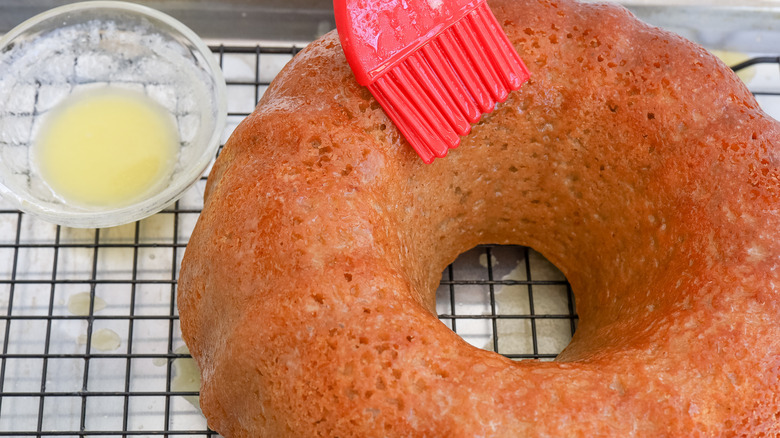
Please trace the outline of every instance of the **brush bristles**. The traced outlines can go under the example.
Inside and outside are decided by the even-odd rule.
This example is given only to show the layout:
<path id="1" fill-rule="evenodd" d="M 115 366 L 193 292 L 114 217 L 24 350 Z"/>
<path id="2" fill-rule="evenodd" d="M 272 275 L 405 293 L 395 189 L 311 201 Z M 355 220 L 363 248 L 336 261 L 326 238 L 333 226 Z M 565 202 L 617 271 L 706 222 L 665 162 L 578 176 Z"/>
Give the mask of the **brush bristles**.
<path id="1" fill-rule="evenodd" d="M 426 163 L 445 156 L 450 148 L 458 147 L 461 136 L 468 134 L 472 125 L 485 113 L 492 111 L 497 103 L 506 100 L 510 91 L 519 88 L 529 77 L 528 72 L 487 5 L 483 4 L 395 66 L 368 87 L 405 137 Z"/>

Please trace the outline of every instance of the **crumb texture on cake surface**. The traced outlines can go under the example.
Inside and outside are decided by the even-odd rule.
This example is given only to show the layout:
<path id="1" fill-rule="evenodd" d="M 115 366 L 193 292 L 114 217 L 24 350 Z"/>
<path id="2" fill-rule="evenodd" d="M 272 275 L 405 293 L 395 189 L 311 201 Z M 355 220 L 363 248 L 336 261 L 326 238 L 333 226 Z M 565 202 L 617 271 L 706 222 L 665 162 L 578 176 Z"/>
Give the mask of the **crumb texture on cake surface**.
<path id="1" fill-rule="evenodd" d="M 446 158 L 423 165 L 366 89 L 356 83 L 333 32 L 301 51 L 276 78 L 253 113 L 234 132 L 209 175 L 205 207 L 186 251 L 178 286 L 182 333 L 203 374 L 201 405 L 211 427 L 226 436 L 611 436 L 780 435 L 780 238 L 780 126 L 761 111 L 752 95 L 734 74 L 703 49 L 679 37 L 641 23 L 622 7 L 547 0 L 496 0 L 489 3 L 533 77 L 481 121 Z M 520 244 L 536 248 L 563 271 L 575 292 L 580 323 L 573 340 L 555 362 L 515 361 L 470 346 L 435 318 L 433 295 L 443 268 L 460 253 L 481 243 Z"/>

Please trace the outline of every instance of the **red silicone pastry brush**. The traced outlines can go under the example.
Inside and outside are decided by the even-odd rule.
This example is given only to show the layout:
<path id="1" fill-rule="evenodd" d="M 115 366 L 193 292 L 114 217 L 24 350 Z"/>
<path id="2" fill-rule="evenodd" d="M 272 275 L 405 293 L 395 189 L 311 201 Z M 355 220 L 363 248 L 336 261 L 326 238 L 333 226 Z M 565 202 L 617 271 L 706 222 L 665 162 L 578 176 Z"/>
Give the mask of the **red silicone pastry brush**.
<path id="1" fill-rule="evenodd" d="M 528 70 L 509 41 L 484 0 L 334 0 L 334 9 L 339 36 L 347 59 L 359 83 L 367 87 L 425 163 L 431 163 L 435 157 L 444 157 L 450 148 L 459 146 L 460 137 L 469 133 L 472 125 L 485 113 L 492 111 L 497 103 L 505 100 L 511 90 L 518 89 L 529 77 Z"/>

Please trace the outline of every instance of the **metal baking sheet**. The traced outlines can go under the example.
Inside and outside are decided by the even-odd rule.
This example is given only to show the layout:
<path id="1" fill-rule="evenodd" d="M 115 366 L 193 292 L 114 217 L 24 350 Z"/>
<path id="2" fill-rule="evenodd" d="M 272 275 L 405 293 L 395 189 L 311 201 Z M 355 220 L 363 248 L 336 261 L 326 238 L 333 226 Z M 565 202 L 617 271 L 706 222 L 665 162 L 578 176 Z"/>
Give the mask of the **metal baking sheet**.
<path id="1" fill-rule="evenodd" d="M 182 21 L 204 38 L 223 41 L 227 40 L 301 42 L 311 41 L 335 27 L 331 0 L 202 0 L 197 2 L 180 0 L 140 0 L 136 2 L 159 9 Z M 615 2 L 623 4 L 641 19 L 651 24 L 669 29 L 708 47 L 742 51 L 774 51 L 774 46 L 780 39 L 780 0 L 742 0 L 738 2 L 730 0 L 624 0 Z M 0 34 L 6 32 L 25 19 L 56 6 L 73 2 L 68 0 L 4 0 L 0 6 Z M 593 2 L 602 0 L 586 0 Z"/>

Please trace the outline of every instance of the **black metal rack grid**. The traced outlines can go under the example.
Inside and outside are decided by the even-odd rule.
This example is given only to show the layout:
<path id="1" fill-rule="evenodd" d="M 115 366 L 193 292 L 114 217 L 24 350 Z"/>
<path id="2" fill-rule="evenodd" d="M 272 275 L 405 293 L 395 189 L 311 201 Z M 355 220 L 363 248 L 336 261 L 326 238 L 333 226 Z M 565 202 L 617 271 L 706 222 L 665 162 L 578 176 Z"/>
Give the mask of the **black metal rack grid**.
<path id="1" fill-rule="evenodd" d="M 197 396 L 197 389 L 177 387 L 176 379 L 189 355 L 182 348 L 175 298 L 178 269 L 188 238 L 201 209 L 205 176 L 173 206 L 147 219 L 121 227 L 98 230 L 79 230 L 51 225 L 0 204 L 0 418 L 0 436 L 214 436 L 197 409 L 184 398 Z M 571 289 L 563 276 L 536 252 L 525 247 L 480 246 L 466 253 L 444 271 L 437 295 L 437 308 L 441 320 L 473 345 L 494 350 L 510 358 L 551 360 L 567 344 L 576 327 L 577 318 Z M 223 142 L 241 119 L 248 115 L 278 69 L 298 52 L 297 47 L 216 47 L 212 48 L 226 73 L 229 92 L 229 118 Z M 92 342 L 108 330 L 118 335 L 120 347 L 102 351 Z M 89 297 L 85 316 L 68 309 L 69 297 L 79 294 Z M 755 92 L 762 101 L 780 100 L 780 89 Z M 752 62 L 780 64 L 780 58 L 762 58 Z"/>

